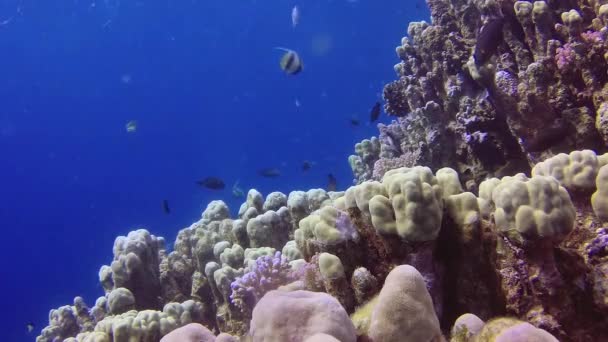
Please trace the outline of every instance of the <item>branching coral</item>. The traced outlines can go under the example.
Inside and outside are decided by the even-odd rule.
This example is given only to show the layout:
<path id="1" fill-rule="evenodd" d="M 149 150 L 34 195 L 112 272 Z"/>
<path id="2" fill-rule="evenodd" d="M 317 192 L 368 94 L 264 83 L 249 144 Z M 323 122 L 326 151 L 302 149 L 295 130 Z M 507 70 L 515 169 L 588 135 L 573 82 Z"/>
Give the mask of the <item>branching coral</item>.
<path id="1" fill-rule="evenodd" d="M 263 256 L 258 258 L 248 271 L 242 277 L 238 277 L 231 285 L 232 292 L 230 299 L 232 303 L 243 311 L 252 310 L 255 305 L 268 291 L 273 290 L 294 280 L 294 277 L 287 259 L 282 256 L 280 252 L 276 252 L 273 256 Z"/>

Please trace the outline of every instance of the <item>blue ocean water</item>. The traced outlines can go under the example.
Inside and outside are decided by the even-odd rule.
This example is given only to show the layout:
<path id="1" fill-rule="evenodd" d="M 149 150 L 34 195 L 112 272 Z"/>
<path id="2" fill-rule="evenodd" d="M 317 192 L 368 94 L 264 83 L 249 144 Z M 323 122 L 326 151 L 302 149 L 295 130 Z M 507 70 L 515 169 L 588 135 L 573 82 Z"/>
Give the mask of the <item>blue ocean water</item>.
<path id="1" fill-rule="evenodd" d="M 166 238 L 169 247 L 179 230 L 197 220 L 209 201 L 222 198 L 236 214 L 243 199 L 233 198 L 230 187 L 237 179 L 244 190 L 255 188 L 264 193 L 326 187 L 328 172 L 336 175 L 341 191 L 351 184 L 352 177 L 347 160 L 355 143 L 378 133 L 375 124 L 369 124 L 369 109 L 380 99 L 383 85 L 396 77 L 392 66 L 399 61 L 394 51 L 411 21 L 429 18 L 423 1 L 317 0 L 295 1 L 259 0 L 58 0 L 54 1 L 4 0 L 0 2 L 0 220 L 3 240 L 0 289 L 3 296 L 3 341 L 30 341 L 47 322 L 49 309 L 72 303 L 74 295 L 82 295 L 90 306 L 103 292 L 96 277 L 100 265 L 111 263 L 114 238 L 140 226 Z M 276 45 L 297 50 L 304 62 L 304 72 L 294 76 L 285 75 L 278 66 L 281 52 L 273 49 Z M 222 177 L 227 186 L 222 192 L 200 188 L 194 182 L 208 176 Z M 281 176 L 275 179 L 261 178 L 256 170 L 269 167 L 281 169 Z M 294 30 L 290 16 L 293 5 L 300 7 L 300 24 Z M 124 124 L 137 119 L 138 131 L 128 134 Z M 315 163 L 307 173 L 300 169 L 304 159 Z M 168 216 L 161 208 L 165 198 L 172 209 Z M 25 325 L 31 320 L 37 328 L 28 335 Z M 350 118 L 357 117 L 363 125 L 352 128 Z M 391 121 L 383 115 L 379 122 Z"/>

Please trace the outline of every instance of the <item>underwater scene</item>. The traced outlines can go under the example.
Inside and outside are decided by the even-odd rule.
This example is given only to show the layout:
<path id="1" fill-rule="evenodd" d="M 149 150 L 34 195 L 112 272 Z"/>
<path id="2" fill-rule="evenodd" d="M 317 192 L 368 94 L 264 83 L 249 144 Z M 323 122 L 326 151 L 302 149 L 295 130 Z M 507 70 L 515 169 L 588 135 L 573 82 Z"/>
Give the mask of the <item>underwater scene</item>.
<path id="1" fill-rule="evenodd" d="M 4 245 L 2 249 L 3 341 L 72 342 L 449 342 L 608 341 L 608 0 L 515 1 L 511 0 L 179 0 L 1 0 L 0 5 L 0 183 L 0 220 Z"/>

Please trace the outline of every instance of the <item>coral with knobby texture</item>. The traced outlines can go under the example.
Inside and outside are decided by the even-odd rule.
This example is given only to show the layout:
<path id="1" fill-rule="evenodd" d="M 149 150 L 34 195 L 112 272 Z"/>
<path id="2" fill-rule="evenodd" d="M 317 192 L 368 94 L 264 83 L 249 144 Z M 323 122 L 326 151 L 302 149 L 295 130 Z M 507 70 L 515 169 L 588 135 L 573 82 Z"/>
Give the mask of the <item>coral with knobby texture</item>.
<path id="1" fill-rule="evenodd" d="M 376 342 L 443 341 L 438 319 L 435 313 L 432 300 L 422 276 L 415 268 L 408 265 L 401 265 L 393 269 L 386 278 L 385 283 L 379 295 L 378 301 L 373 310 L 369 331 L 369 337 Z"/>
<path id="2" fill-rule="evenodd" d="M 443 204 L 441 200 L 441 191 L 436 179 L 428 168 L 420 167 L 404 168 L 392 170 L 386 173 L 382 182 L 388 196 L 376 195 L 370 199 L 369 205 L 372 223 L 381 234 L 395 234 L 409 241 L 428 241 L 436 238 L 440 228 L 443 209 Z"/>
<path id="3" fill-rule="evenodd" d="M 608 166 L 606 165 L 601 167 L 597 173 L 595 181 L 597 191 L 592 195 L 591 200 L 592 207 L 594 211 L 598 218 L 604 222 L 608 222 Z"/>
<path id="4" fill-rule="evenodd" d="M 128 289 L 124 288 L 118 288 L 111 291 L 108 295 L 107 301 L 108 311 L 111 314 L 118 314 L 134 309 L 135 299 L 133 294 Z"/>
<path id="5" fill-rule="evenodd" d="M 158 306 L 158 298 L 160 294 L 159 270 L 160 256 L 164 249 L 164 239 L 151 235 L 146 229 L 139 229 L 139 230 L 131 232 L 126 236 L 120 236 L 115 240 L 113 249 L 114 255 L 114 259 L 110 266 L 102 266 L 99 272 L 99 279 L 107 294 L 114 289 L 122 287 L 131 291 L 135 297 L 136 301 L 135 306 L 139 309 L 153 308 Z"/>
<path id="6" fill-rule="evenodd" d="M 267 293 L 254 308 L 249 333 L 253 342 L 281 342 L 285 341 L 302 342 L 316 334 L 322 333 L 331 336 L 342 342 L 353 342 L 357 340 L 355 329 L 346 312 L 335 298 L 325 293 L 304 291 L 285 291 L 275 290 Z"/>
<path id="7" fill-rule="evenodd" d="M 380 143 L 377 138 L 374 137 L 370 139 L 366 139 L 355 145 L 355 155 L 351 155 L 348 160 L 352 170 L 358 183 L 371 178 L 374 170 L 374 164 L 376 160 L 378 160 L 380 153 Z"/>
<path id="8" fill-rule="evenodd" d="M 575 210 L 568 193 L 558 182 L 555 178 L 543 176 L 535 176 L 528 180 L 524 181 L 514 179 L 501 181 L 492 192 L 492 200 L 496 207 L 494 217 L 497 228 L 514 242 L 521 244 L 530 241 L 545 239 L 560 242 L 572 231 L 575 221 Z"/>
<path id="9" fill-rule="evenodd" d="M 52 342 L 65 339 L 69 337 L 75 336 L 79 333 L 91 330 L 94 328 L 94 323 L 93 319 L 89 314 L 88 308 L 81 297 L 75 297 L 73 306 L 66 305 L 59 308 L 51 310 L 49 314 L 49 326 L 42 329 L 40 336 L 37 337 L 36 342 Z"/>
<path id="10" fill-rule="evenodd" d="M 596 188 L 596 178 L 601 167 L 608 163 L 608 154 L 597 156 L 595 152 L 590 150 L 585 150 L 581 151 L 573 151 L 569 154 L 561 153 L 536 164 L 532 170 L 532 175 L 553 176 L 564 187 L 570 191 L 584 191 L 588 192 Z"/>

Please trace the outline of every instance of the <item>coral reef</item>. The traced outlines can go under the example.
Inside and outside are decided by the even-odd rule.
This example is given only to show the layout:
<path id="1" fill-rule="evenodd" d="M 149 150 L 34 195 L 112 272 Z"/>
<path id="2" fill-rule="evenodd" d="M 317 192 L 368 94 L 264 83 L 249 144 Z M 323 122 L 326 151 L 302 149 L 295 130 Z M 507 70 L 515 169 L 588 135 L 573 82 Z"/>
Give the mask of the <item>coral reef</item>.
<path id="1" fill-rule="evenodd" d="M 394 66 L 398 79 L 384 87 L 385 111 L 397 117 L 390 125 L 378 124 L 379 135 L 358 143 L 349 161 L 357 184 L 369 180 L 378 180 L 391 168 L 424 165 L 434 169 L 447 166 L 457 170 L 465 184 L 478 184 L 488 176 L 500 177 L 528 171 L 537 162 L 559 153 L 579 149 L 592 149 L 599 153 L 605 152 L 608 139 L 607 111 L 608 69 L 608 29 L 606 25 L 608 7 L 602 2 L 581 0 L 566 1 L 469 0 L 465 1 L 427 0 L 431 13 L 431 23 L 412 22 L 396 51 L 401 62 Z"/>
<path id="2" fill-rule="evenodd" d="M 394 67 L 400 78 L 384 87 L 385 111 L 397 117 L 390 125 L 379 125 L 380 134 L 358 144 L 349 160 L 357 184 L 340 193 L 316 189 L 264 195 L 251 188 L 235 219 L 223 201 L 211 201 L 198 221 L 178 232 L 172 251 L 164 248 L 164 240 L 141 228 L 115 240 L 111 265 L 100 268 L 99 279 L 105 293 L 90 309 L 79 296 L 73 304 L 50 311 L 48 324 L 36 341 L 166 341 L 195 338 L 228 342 L 241 338 L 256 341 L 489 341 L 573 341 L 608 340 L 608 161 L 608 123 L 607 70 L 608 4 L 594 1 L 428 0 L 433 22 L 412 23 L 396 52 L 402 61 Z"/>

